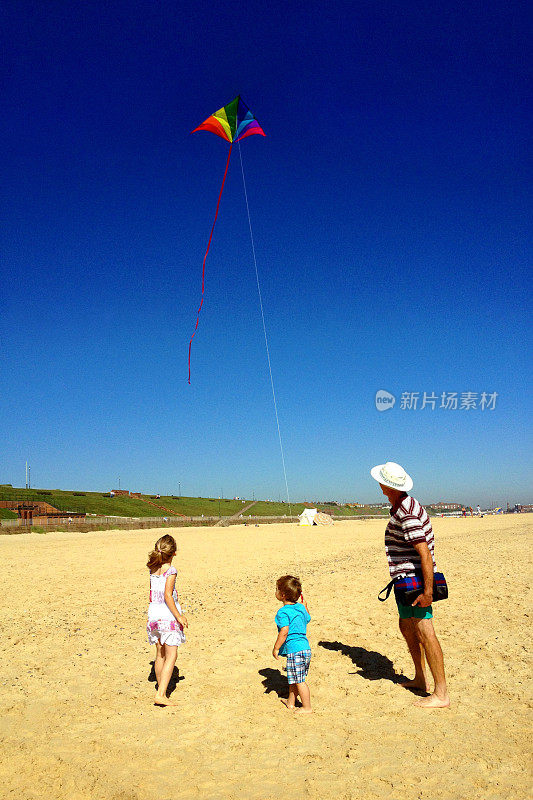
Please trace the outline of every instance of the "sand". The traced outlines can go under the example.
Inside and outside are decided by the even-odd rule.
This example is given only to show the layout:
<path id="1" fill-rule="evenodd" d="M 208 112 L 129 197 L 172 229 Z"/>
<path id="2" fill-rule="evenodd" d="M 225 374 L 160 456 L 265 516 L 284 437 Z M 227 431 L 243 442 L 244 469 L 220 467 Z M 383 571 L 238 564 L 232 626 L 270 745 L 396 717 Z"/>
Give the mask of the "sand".
<path id="1" fill-rule="evenodd" d="M 450 709 L 430 712 L 413 707 L 414 695 L 397 685 L 402 675 L 413 676 L 409 655 L 398 633 L 394 601 L 380 604 L 375 597 L 388 580 L 383 548 L 383 521 L 338 522 L 331 528 L 298 528 L 295 524 L 172 530 L 179 543 L 177 587 L 189 620 L 188 641 L 179 649 L 175 709 L 153 707 L 152 653 L 145 636 L 148 578 L 144 563 L 159 531 L 60 533 L 0 536 L 1 590 L 7 612 L 2 621 L 0 797 L 21 800 L 52 798 L 56 800 L 159 800 L 238 798 L 249 800 L 297 800 L 301 798 L 388 798 L 395 800 L 526 798 L 530 786 L 528 738 L 531 700 L 527 645 L 530 632 L 529 559 L 533 515 L 435 520 L 437 564 L 447 576 L 451 598 L 436 605 L 436 629 L 444 651 L 452 705 Z M 294 717 L 279 701 L 287 683 L 271 653 L 276 634 L 274 584 L 277 576 L 294 570 L 301 576 L 313 619 L 308 629 L 313 655 L 309 680 L 315 712 L 309 717 Z"/>

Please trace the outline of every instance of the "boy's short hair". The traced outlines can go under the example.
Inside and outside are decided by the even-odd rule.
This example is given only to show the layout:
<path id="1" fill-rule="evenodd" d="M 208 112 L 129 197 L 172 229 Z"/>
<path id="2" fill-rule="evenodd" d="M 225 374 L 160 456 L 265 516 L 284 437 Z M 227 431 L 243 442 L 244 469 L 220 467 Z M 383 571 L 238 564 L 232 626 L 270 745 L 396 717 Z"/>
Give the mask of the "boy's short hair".
<path id="1" fill-rule="evenodd" d="M 302 587 L 299 578 L 290 575 L 286 575 L 279 578 L 276 583 L 277 589 L 284 598 L 290 602 L 297 602 L 302 594 Z"/>

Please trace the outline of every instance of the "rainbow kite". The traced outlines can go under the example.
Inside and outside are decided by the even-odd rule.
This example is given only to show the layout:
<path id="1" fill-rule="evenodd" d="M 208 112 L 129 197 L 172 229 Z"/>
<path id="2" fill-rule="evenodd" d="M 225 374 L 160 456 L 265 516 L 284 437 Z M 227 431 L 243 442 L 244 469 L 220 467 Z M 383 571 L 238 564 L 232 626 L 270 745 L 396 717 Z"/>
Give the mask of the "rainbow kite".
<path id="1" fill-rule="evenodd" d="M 239 95 L 234 100 L 210 116 L 200 125 L 192 131 L 192 133 L 204 130 L 215 134 L 230 143 L 228 155 L 223 178 L 217 202 L 215 215 L 203 261 L 202 276 L 202 295 L 194 331 L 189 342 L 189 376 L 188 381 L 190 385 L 190 365 L 191 347 L 198 325 L 200 311 L 203 305 L 205 280 L 205 265 L 211 242 L 216 221 L 218 216 L 219 206 L 228 170 L 233 143 L 252 135 L 257 134 L 264 136 L 266 134 Z"/>
<path id="2" fill-rule="evenodd" d="M 246 105 L 238 95 L 232 102 L 217 111 L 191 132 L 203 130 L 209 131 L 232 143 L 251 135 L 258 134 L 265 136 L 264 132 Z"/>

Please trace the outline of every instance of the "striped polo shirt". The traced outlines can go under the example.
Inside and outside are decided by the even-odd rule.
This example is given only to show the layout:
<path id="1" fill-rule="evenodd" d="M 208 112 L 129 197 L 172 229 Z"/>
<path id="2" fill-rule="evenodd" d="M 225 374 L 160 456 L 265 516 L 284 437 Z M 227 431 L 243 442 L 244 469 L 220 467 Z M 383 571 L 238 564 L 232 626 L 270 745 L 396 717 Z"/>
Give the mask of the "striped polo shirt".
<path id="1" fill-rule="evenodd" d="M 391 517 L 385 532 L 385 547 L 391 578 L 409 575 L 422 569 L 420 556 L 412 543 L 426 542 L 432 557 L 434 570 L 436 572 L 436 566 L 434 554 L 434 537 L 431 523 L 427 513 L 417 500 L 409 496 L 405 496 L 395 511 L 391 513 Z"/>

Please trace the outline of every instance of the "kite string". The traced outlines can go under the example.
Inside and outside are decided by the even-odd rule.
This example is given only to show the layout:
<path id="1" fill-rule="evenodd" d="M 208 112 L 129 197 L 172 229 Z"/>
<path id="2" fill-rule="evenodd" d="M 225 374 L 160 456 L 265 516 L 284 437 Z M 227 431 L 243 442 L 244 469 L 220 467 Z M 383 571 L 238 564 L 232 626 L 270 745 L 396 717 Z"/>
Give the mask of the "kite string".
<path id="1" fill-rule="evenodd" d="M 289 507 L 289 516 L 292 516 L 292 511 L 289 494 L 283 447 L 278 414 L 276 397 L 271 366 L 269 348 L 262 299 L 253 235 L 247 193 L 240 142 L 238 139 L 239 147 L 239 154 L 247 211 L 252 249 L 260 306 L 264 334 L 273 400 L 279 441 L 287 496 L 287 500 Z"/>
<path id="2" fill-rule="evenodd" d="M 218 215 L 221 198 L 229 166 L 230 158 L 233 144 L 231 142 L 230 146 L 224 174 L 217 202 L 216 211 L 207 246 L 203 261 L 202 276 L 202 293 L 200 305 L 198 310 L 195 328 L 189 343 L 188 368 L 188 383 L 191 384 L 191 372 L 190 368 L 191 346 L 198 327 L 199 316 L 204 300 L 205 274 L 205 267 L 207 256 L 209 251 L 214 230 Z"/>

